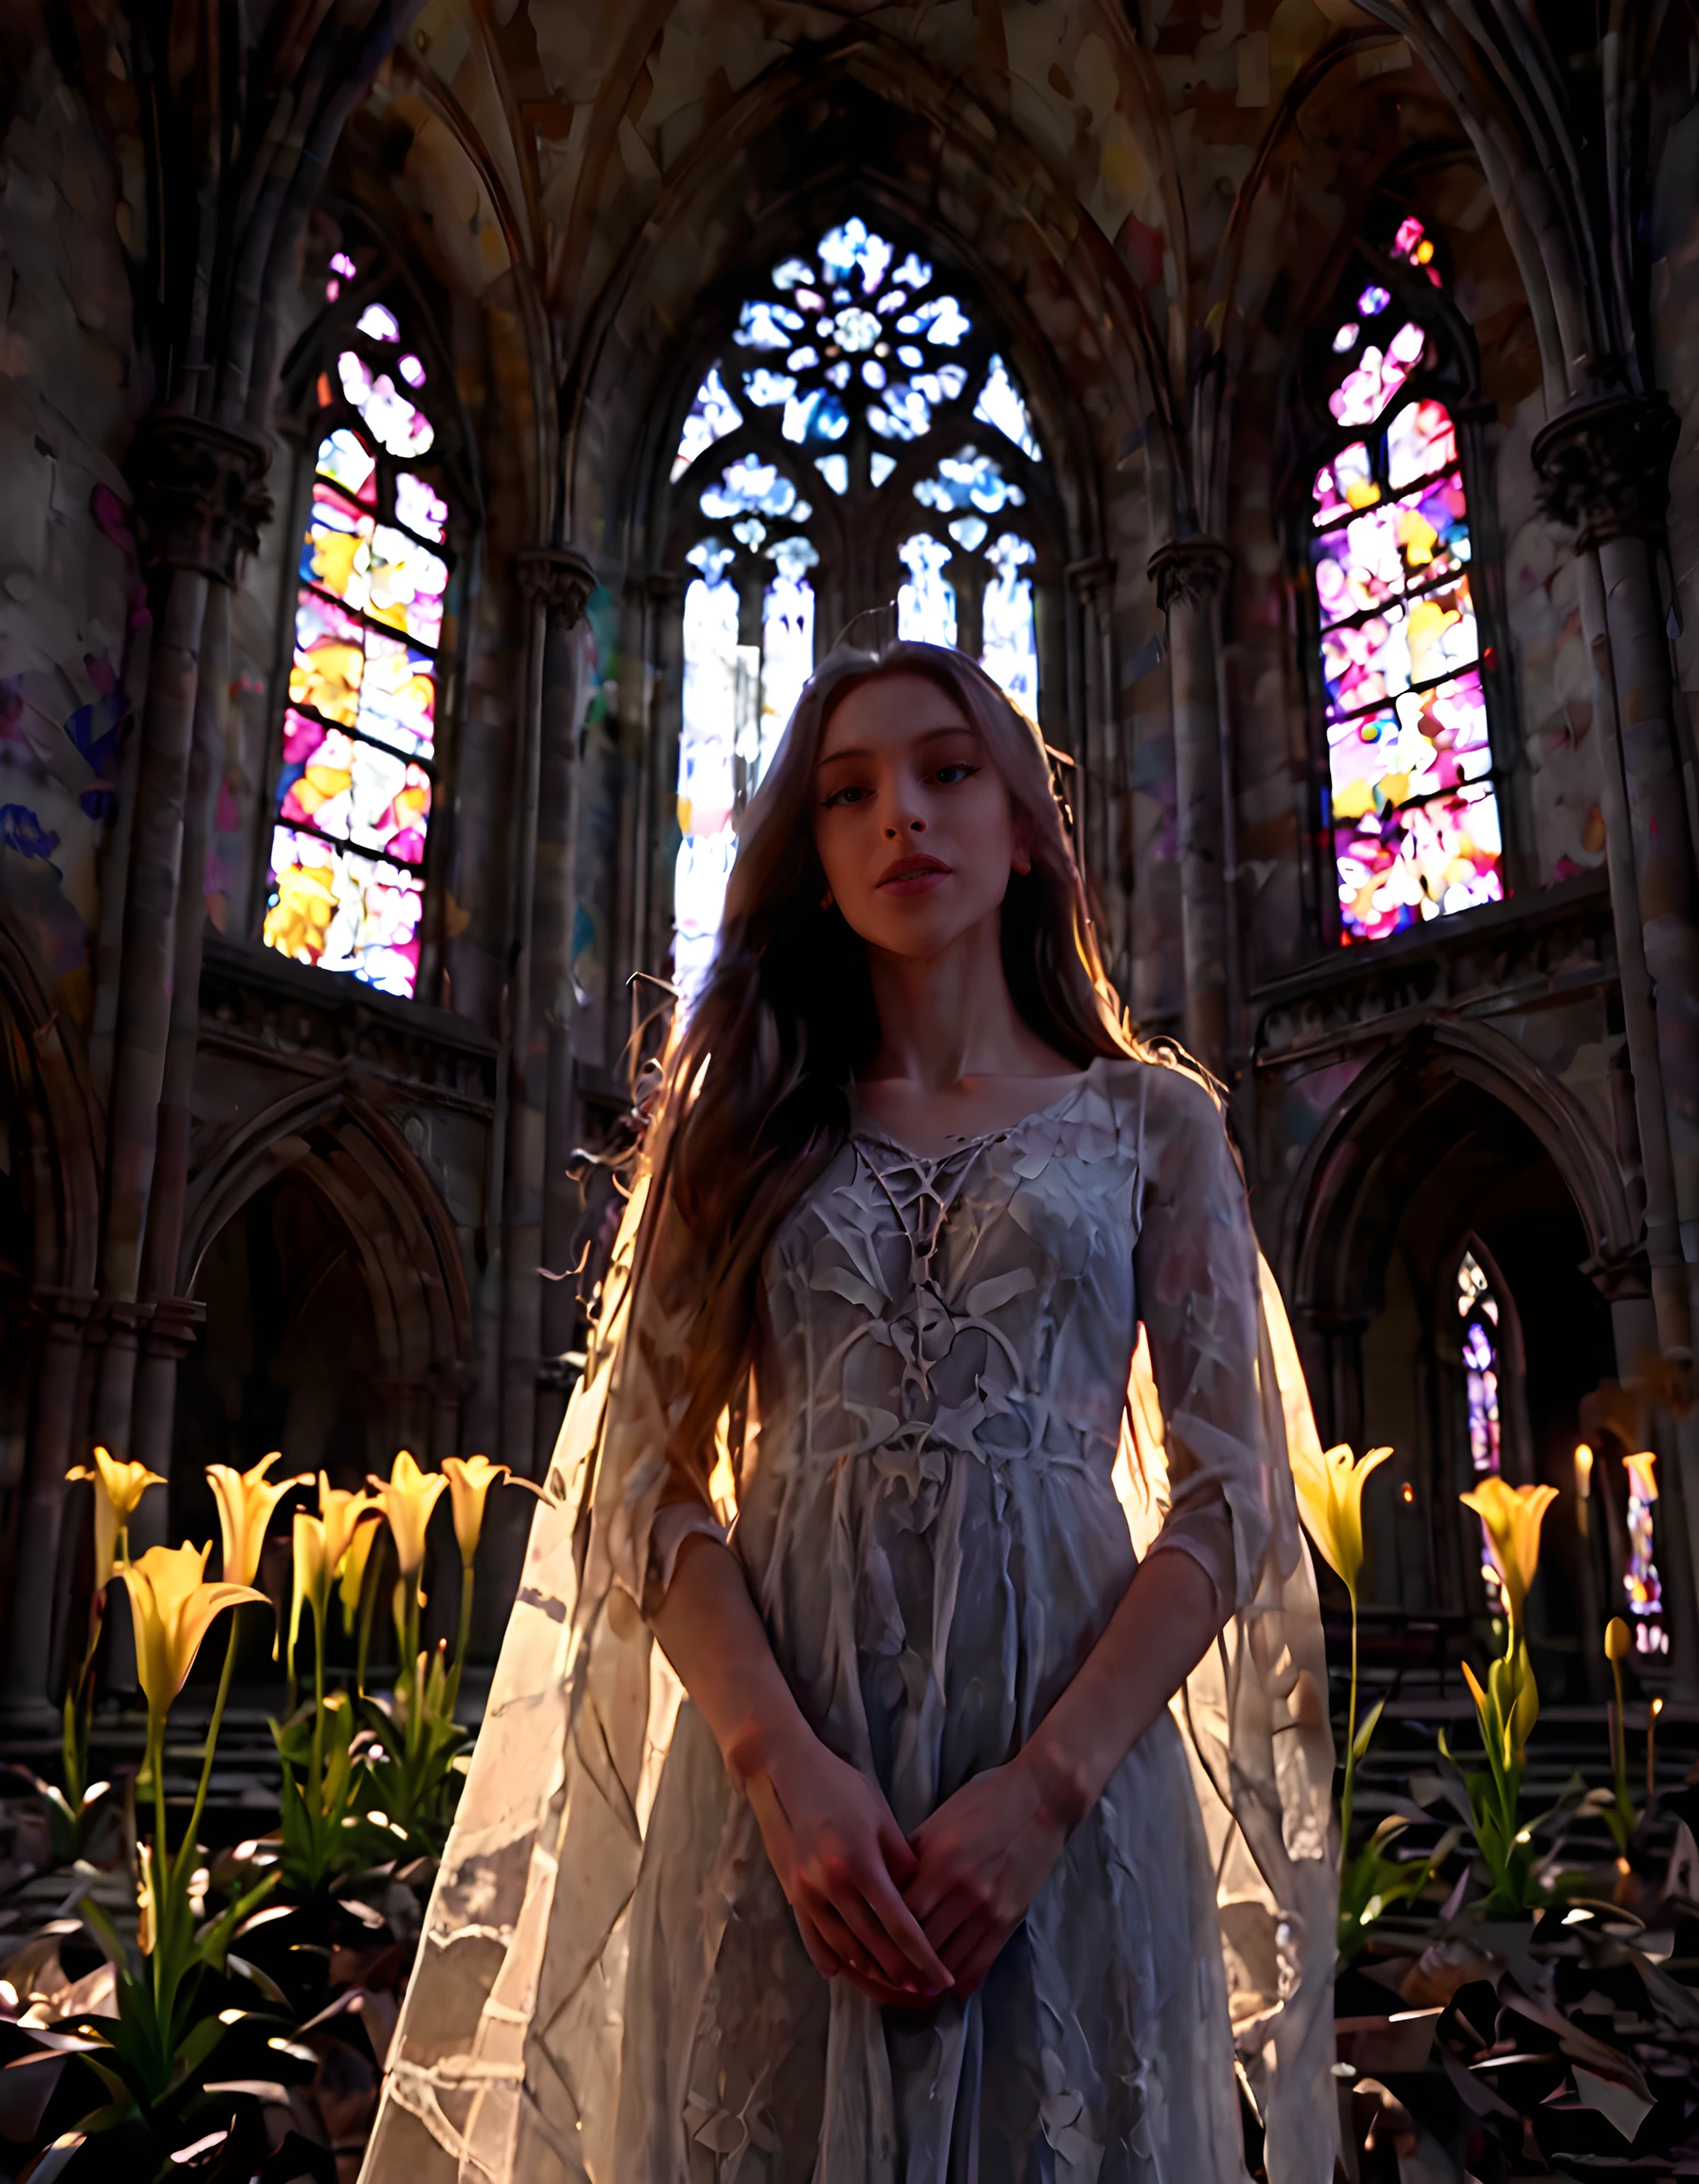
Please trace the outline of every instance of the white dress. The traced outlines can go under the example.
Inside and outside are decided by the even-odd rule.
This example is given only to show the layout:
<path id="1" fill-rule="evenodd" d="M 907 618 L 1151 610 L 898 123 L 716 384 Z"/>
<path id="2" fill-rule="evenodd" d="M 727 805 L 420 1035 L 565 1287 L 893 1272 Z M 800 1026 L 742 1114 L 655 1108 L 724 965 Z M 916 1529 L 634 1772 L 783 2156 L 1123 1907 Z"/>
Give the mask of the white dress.
<path id="1" fill-rule="evenodd" d="M 732 1538 L 778 1660 L 823 1740 L 878 1781 L 905 1831 L 975 1774 L 1011 1758 L 1072 1677 L 1134 1575 L 1136 1536 L 1203 1560 L 1239 1611 L 1196 1696 L 1189 1738 L 1168 1713 L 1138 1742 L 1069 1844 L 977 1996 L 924 2011 L 882 2011 L 844 1980 L 820 1979 L 710 1734 L 649 1643 L 636 1603 L 665 1585 L 683 1532 L 717 1521 L 657 1460 L 654 1420 L 679 1399 L 664 1333 L 623 1344 L 594 1430 L 570 1421 L 556 1482 L 561 1514 L 541 1510 L 516 1623 L 556 1618 L 555 1665 L 513 1634 L 433 1908 L 366 2175 L 392 2184 L 437 2175 L 627 2184 L 1228 2184 L 1244 2176 L 1232 2011 L 1266 2105 L 1296 2070 L 1270 2121 L 1276 2183 L 1330 2175 L 1333 2099 L 1312 1975 L 1330 1967 L 1327 1744 L 1308 1567 L 1297 1537 L 1260 1312 L 1258 1261 L 1239 1176 L 1210 1097 L 1182 1071 L 1133 1059 L 1098 1062 L 1049 1108 L 931 1160 L 860 1129 L 780 1226 L 762 1265 L 751 1407 Z M 1129 1375 L 1142 1322 L 1166 1426 L 1166 1462 L 1127 1426 Z M 1247 1720 L 1262 1738 L 1262 1851 L 1240 1809 L 1259 1756 L 1243 1749 Z M 1129 1465 L 1135 1444 L 1168 1475 L 1145 1516 Z"/>

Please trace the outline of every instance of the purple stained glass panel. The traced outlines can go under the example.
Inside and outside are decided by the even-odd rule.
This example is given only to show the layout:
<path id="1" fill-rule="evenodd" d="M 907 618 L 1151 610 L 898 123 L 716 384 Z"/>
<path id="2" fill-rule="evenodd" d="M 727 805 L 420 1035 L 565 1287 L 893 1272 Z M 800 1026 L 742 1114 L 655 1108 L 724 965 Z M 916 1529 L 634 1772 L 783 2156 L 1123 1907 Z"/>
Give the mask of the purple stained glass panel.
<path id="1" fill-rule="evenodd" d="M 1489 784 L 1481 783 L 1441 794 L 1424 803 L 1368 813 L 1354 822 L 1336 822 L 1334 831 L 1343 937 L 1347 943 L 1381 938 L 1418 922 L 1474 904 L 1503 900 L 1502 847 L 1496 800 Z"/>
<path id="2" fill-rule="evenodd" d="M 1460 482 L 1453 476 L 1364 513 L 1324 534 L 1315 547 L 1315 573 L 1319 610 L 1324 627 L 1457 573 L 1471 555 L 1465 499 Z"/>

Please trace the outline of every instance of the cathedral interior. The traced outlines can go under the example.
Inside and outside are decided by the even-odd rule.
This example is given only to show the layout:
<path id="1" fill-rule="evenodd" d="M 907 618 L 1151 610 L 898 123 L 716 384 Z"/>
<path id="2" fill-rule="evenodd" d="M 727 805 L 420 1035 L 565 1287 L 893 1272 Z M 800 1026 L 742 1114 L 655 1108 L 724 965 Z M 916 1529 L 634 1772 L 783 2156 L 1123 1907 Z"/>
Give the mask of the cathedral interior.
<path id="1" fill-rule="evenodd" d="M 206 1466 L 262 1457 L 354 1486 L 406 1445 L 427 1461 L 477 1449 L 539 1479 L 582 1356 L 582 1277 L 608 1232 L 607 1148 L 667 998 L 703 974 L 743 807 L 813 664 L 847 628 L 959 645 L 1036 717 L 1055 755 L 1111 975 L 1136 1025 L 1178 1039 L 1224 1085 L 1263 1248 L 1287 1299 L 1325 1442 L 1394 1448 L 1366 1502 L 1365 1656 L 1387 1673 L 1443 1674 L 1486 1610 L 1480 1528 L 1457 1496 L 1487 1473 L 1557 1487 L 1531 1629 L 1548 1702 L 1603 1702 L 1602 1618 L 1628 1616 L 1637 1690 L 1699 1697 L 1699 1426 L 1690 1403 L 1699 1248 L 1699 24 L 1683 5 L 1361 0 L 286 0 L 14 1 L 0 31 L 0 1583 L 5 1723 L 27 1741 L 64 1678 L 63 1612 L 90 1517 L 64 1476 L 99 1442 L 170 1479 L 136 1517 L 136 1543 L 212 1533 Z M 474 1652 L 494 1657 L 530 1506 L 515 1494 L 494 1517 Z"/>

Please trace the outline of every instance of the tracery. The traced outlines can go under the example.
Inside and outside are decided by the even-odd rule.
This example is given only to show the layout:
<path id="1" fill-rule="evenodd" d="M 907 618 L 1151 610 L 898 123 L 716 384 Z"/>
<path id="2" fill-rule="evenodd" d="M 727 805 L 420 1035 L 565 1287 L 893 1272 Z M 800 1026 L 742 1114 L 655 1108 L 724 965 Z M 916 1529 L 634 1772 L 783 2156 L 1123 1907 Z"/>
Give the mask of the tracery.
<path id="1" fill-rule="evenodd" d="M 728 350 L 707 366 L 681 429 L 670 475 L 688 530 L 678 805 L 682 840 L 674 877 L 674 977 L 688 991 L 711 957 L 734 849 L 733 819 L 758 783 L 805 680 L 838 632 L 823 625 L 822 599 L 841 600 L 846 615 L 894 599 L 899 635 L 963 647 L 1034 718 L 1039 698 L 1032 484 L 1044 459 L 1026 401 L 996 339 L 927 261 L 852 216 L 825 231 L 810 257 L 787 256 L 741 306 Z"/>

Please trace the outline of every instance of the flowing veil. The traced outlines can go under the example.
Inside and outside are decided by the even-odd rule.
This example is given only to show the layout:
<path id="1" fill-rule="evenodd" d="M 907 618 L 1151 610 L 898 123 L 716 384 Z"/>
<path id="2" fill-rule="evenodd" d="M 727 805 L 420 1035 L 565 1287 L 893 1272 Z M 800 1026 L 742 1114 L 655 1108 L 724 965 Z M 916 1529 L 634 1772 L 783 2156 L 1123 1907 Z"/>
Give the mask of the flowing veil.
<path id="1" fill-rule="evenodd" d="M 361 2184 L 611 2184 L 629 1919 L 648 1821 L 683 1691 L 626 1591 L 613 1583 L 609 1536 L 619 1516 L 603 1457 L 610 1435 L 658 1446 L 647 1374 L 622 1374 L 641 1182 L 621 1224 L 585 1367 L 555 1451 L 461 1806 L 426 1916 L 419 1955 L 391 2050 Z M 1223 1950 L 1240 2068 L 1265 2124 L 1270 2184 L 1330 2184 L 1338 2141 L 1332 2019 L 1337 1875 L 1329 1836 L 1333 1752 L 1314 1573 L 1300 1527 L 1287 1448 L 1317 1438 L 1296 1351 L 1274 1279 L 1261 1260 L 1259 1384 L 1271 1538 L 1255 1589 L 1175 1701 L 1215 1865 Z M 1162 1416 L 1142 1340 L 1129 1385 L 1117 1482 L 1135 1544 L 1142 1553 L 1167 1508 Z"/>

